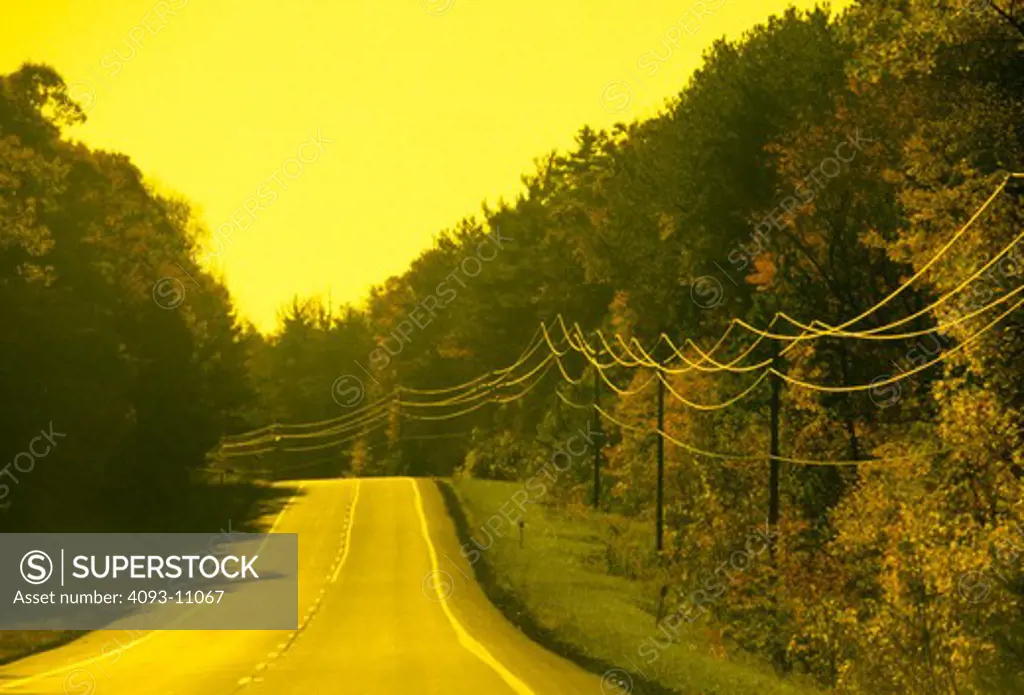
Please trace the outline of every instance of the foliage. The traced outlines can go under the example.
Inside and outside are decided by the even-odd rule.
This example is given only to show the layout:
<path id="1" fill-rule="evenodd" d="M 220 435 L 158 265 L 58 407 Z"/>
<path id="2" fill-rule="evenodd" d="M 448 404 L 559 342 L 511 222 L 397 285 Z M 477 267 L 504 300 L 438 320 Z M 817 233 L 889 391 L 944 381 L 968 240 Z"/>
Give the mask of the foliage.
<path id="1" fill-rule="evenodd" d="M 842 692 L 959 693 L 1022 688 L 1024 583 L 1015 529 L 1020 529 L 1024 337 L 1019 310 L 977 341 L 970 337 L 992 317 L 971 319 L 972 312 L 1021 285 L 1024 245 L 1019 245 L 957 298 L 928 308 L 1015 239 L 1022 229 L 1021 185 L 1011 185 L 949 254 L 933 265 L 930 260 L 1011 171 L 1024 171 L 1024 7 L 960 0 L 862 0 L 839 17 L 821 9 L 772 18 L 736 41 L 717 41 L 685 88 L 656 117 L 602 131 L 581 128 L 574 149 L 539 158 L 520 195 L 448 230 L 402 274 L 373 292 L 365 317 L 377 344 L 387 339 L 488 237 L 497 233 L 512 239 L 454 294 L 427 326 L 417 329 L 379 372 L 382 394 L 397 386 L 439 389 L 513 363 L 539 323 L 563 314 L 589 337 L 599 328 L 652 347 L 661 331 L 680 344 L 689 337 L 707 348 L 736 318 L 793 332 L 785 320 L 769 324 L 779 310 L 801 322 L 841 323 L 881 304 L 857 331 L 913 316 L 899 326 L 919 336 L 897 341 L 818 339 L 787 351 L 776 364 L 794 379 L 848 388 L 911 371 L 913 377 L 882 390 L 822 393 L 789 386 L 781 389 L 782 454 L 801 459 L 864 461 L 857 467 L 783 465 L 778 543 L 769 557 L 730 574 L 706 614 L 735 651 L 760 653 L 782 673 L 803 672 Z M 651 554 L 631 530 L 653 525 L 657 413 L 652 371 L 612 366 L 604 374 L 624 396 L 599 383 L 601 403 L 617 422 L 602 422 L 601 507 L 618 518 L 605 534 L 608 571 L 669 584 L 680 601 L 701 589 L 765 519 L 767 471 L 758 460 L 719 460 L 668 443 L 665 453 L 665 549 Z M 552 396 L 556 378 L 545 378 L 526 398 L 447 422 L 406 422 L 399 445 L 413 472 L 448 473 L 459 463 L 474 477 L 542 482 L 552 501 L 587 504 L 593 482 L 590 453 L 552 476 L 550 458 L 591 415 L 594 371 L 570 353 L 559 367 L 578 383 L 561 390 L 581 411 Z M 703 413 L 666 396 L 665 430 L 692 448 L 757 458 L 768 452 L 768 388 L 758 388 L 731 407 Z M 756 374 L 691 371 L 669 377 L 669 388 L 697 403 L 726 402 L 751 385 Z M 738 330 L 715 359 L 753 362 L 772 357 L 770 345 Z M 455 428 L 473 435 L 420 446 L 411 435 L 444 435 Z M 919 272 L 910 288 L 890 298 L 892 290 Z M 992 590 L 979 602 L 979 577 Z"/>
<path id="2" fill-rule="evenodd" d="M 235 320 L 226 289 L 189 259 L 195 238 L 203 232 L 186 203 L 154 192 L 126 156 L 90 150 L 65 138 L 63 129 L 85 119 L 60 77 L 46 66 L 28 65 L 0 79 L 0 304 L 5 310 L 0 345 L 0 435 L 6 463 L 25 450 L 40 431 L 54 430 L 55 446 L 27 472 L 6 481 L 4 526 L 36 530 L 139 529 L 168 524 L 191 485 L 191 472 L 203 468 L 206 453 L 225 432 L 242 425 L 241 412 L 252 393 L 245 369 L 244 328 Z M 188 301 L 170 309 L 180 296 L 186 282 Z"/>

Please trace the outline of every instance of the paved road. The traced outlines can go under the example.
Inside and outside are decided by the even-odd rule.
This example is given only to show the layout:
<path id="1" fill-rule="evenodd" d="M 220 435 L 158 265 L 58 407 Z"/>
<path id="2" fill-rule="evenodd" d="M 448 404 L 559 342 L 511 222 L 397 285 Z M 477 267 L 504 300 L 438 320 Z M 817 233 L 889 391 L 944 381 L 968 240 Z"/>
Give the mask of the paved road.
<path id="1" fill-rule="evenodd" d="M 465 695 L 602 695 L 600 679 L 537 646 L 512 627 L 485 598 L 459 554 L 454 529 L 435 486 L 429 481 L 396 478 L 303 482 L 297 494 L 273 522 L 273 531 L 299 533 L 300 567 L 299 599 L 300 629 L 295 632 L 251 631 L 130 633 L 100 630 L 61 648 L 0 668 L 0 693 L 83 695 L 312 695 L 343 692 L 358 695 L 424 694 Z"/>

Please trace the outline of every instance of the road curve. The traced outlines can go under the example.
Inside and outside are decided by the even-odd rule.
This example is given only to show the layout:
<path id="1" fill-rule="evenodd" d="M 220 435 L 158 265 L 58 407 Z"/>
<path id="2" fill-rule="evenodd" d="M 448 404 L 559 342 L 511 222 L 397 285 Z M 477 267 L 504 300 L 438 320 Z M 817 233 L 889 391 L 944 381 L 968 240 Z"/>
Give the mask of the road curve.
<path id="1" fill-rule="evenodd" d="M 358 695 L 425 694 L 464 695 L 602 695 L 600 679 L 536 645 L 521 634 L 486 599 L 460 555 L 455 532 L 436 487 L 429 481 L 406 478 L 378 478 L 355 480 L 306 481 L 273 523 L 273 531 L 298 533 L 300 557 L 299 609 L 300 627 L 296 632 L 251 631 L 126 633 L 100 630 L 68 645 L 0 668 L 0 692 L 41 695 L 311 695 L 346 692 Z"/>

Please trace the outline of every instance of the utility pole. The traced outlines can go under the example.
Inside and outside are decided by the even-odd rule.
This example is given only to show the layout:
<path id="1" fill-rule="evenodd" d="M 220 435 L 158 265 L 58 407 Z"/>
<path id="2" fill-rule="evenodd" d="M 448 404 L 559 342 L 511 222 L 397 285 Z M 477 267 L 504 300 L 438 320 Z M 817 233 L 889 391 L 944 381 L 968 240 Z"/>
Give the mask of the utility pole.
<path id="1" fill-rule="evenodd" d="M 777 531 L 779 512 L 780 445 L 779 440 L 780 400 L 781 379 L 776 373 L 770 373 L 771 386 L 770 407 L 770 457 L 768 522 L 769 530 L 769 562 L 775 567 Z M 774 626 L 770 632 L 773 641 L 779 641 L 779 623 L 776 618 L 778 613 L 778 575 L 773 575 L 771 579 L 770 598 L 770 609 L 773 620 L 769 623 Z M 776 341 L 773 345 L 772 361 L 771 365 L 773 369 L 778 370 L 780 365 L 780 355 L 779 346 Z M 781 664 L 780 657 L 776 653 L 774 660 L 777 666 Z"/>
<path id="2" fill-rule="evenodd" d="M 408 473 L 408 461 L 403 461 L 401 444 L 402 436 L 402 412 L 400 399 L 396 399 L 389 404 L 389 426 L 387 432 L 387 457 L 391 459 L 388 465 L 390 469 L 404 474 Z M 401 470 L 394 465 L 396 458 Z"/>
<path id="3" fill-rule="evenodd" d="M 658 430 L 657 449 L 657 485 L 656 518 L 656 550 L 660 553 L 663 549 L 663 490 L 664 468 L 664 383 L 659 364 L 658 371 L 658 404 L 657 426 Z"/>
<path id="4" fill-rule="evenodd" d="M 603 435 L 600 416 L 598 409 L 600 402 L 600 375 L 599 368 L 595 366 L 594 371 L 594 381 L 592 421 L 594 434 L 596 440 L 594 453 L 593 506 L 595 510 L 599 510 L 600 500 L 601 483 L 600 476 L 600 463 Z"/>
<path id="5" fill-rule="evenodd" d="M 273 470 L 273 480 L 278 480 L 280 475 L 281 453 L 281 437 L 277 432 L 277 426 L 276 423 L 270 425 L 270 432 L 273 436 L 273 447 L 274 451 L 272 453 L 273 463 L 270 465 Z"/>
<path id="6" fill-rule="evenodd" d="M 773 532 L 777 526 L 779 515 L 779 482 L 780 456 L 779 433 L 780 407 L 780 392 L 781 380 L 774 372 L 770 376 L 771 388 L 770 411 L 770 460 L 768 525 Z M 779 355 L 778 345 L 775 344 L 771 367 L 778 369 Z"/>

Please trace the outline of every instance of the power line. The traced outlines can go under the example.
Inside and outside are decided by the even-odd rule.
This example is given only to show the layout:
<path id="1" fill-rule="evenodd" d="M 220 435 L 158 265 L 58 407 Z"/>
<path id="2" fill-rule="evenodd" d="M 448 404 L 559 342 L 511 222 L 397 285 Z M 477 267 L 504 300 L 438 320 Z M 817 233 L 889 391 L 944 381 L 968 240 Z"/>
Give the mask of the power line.
<path id="1" fill-rule="evenodd" d="M 232 437 L 221 445 L 220 457 L 253 456 L 277 450 L 273 446 L 250 451 L 233 451 L 272 442 L 322 438 L 369 426 L 368 430 L 337 441 L 309 446 L 282 448 L 288 452 L 310 451 L 341 445 L 380 427 L 387 418 L 379 411 L 398 397 L 398 403 L 409 408 L 441 408 L 471 404 L 458 412 L 431 416 L 402 412 L 400 416 L 416 420 L 444 421 L 471 413 L 491 403 L 512 403 L 526 396 L 546 377 L 553 358 L 564 380 L 577 386 L 583 379 L 568 375 L 561 358 L 576 351 L 594 367 L 595 379 L 600 378 L 621 397 L 628 398 L 644 391 L 655 379 L 679 401 L 698 411 L 714 411 L 730 407 L 750 394 L 770 375 L 796 386 L 822 392 L 850 392 L 866 390 L 898 382 L 951 357 L 981 337 L 1024 303 L 1023 298 L 967 339 L 932 360 L 900 375 L 869 384 L 837 387 L 815 384 L 792 377 L 771 365 L 772 360 L 740 365 L 766 339 L 788 341 L 782 355 L 801 342 L 823 337 L 876 340 L 906 339 L 956 327 L 1008 301 L 1023 290 L 1024 286 L 954 320 L 924 330 L 895 334 L 885 332 L 932 312 L 960 292 L 992 266 L 1024 238 L 1024 232 L 968 278 L 923 309 L 911 315 L 885 325 L 862 331 L 845 331 L 882 308 L 906 290 L 940 260 L 993 203 L 1011 178 L 1024 178 L 1024 174 L 1009 174 L 970 218 L 915 274 L 875 305 L 835 327 L 816 319 L 806 325 L 778 311 L 764 331 L 734 317 L 714 345 L 705 351 L 688 338 L 684 345 L 701 355 L 694 362 L 662 330 L 656 344 L 667 343 L 673 354 L 664 362 L 657 361 L 634 337 L 627 343 L 616 333 L 615 338 L 630 361 L 617 354 L 601 331 L 595 332 L 604 349 L 600 352 L 588 343 L 579 325 L 574 323 L 575 339 L 559 313 L 557 317 L 567 348 L 557 347 L 543 321 L 520 356 L 512 365 L 486 373 L 456 386 L 432 389 L 398 388 L 377 402 L 336 418 L 292 425 L 274 424 Z M 692 371 L 746 373 L 762 370 L 760 375 L 742 391 L 719 404 L 696 403 L 679 393 L 665 376 Z M 653 377 L 636 388 L 619 388 L 604 372 L 614 367 L 653 369 Z M 737 326 L 758 337 L 727 364 L 713 359 Z M 764 456 L 746 456 L 708 452 L 672 437 L 658 427 L 656 433 L 692 453 L 725 460 L 763 460 Z M 771 460 L 806 465 L 859 465 L 865 461 L 820 461 L 773 456 Z M 513 372 L 528 362 L 542 346 L 551 353 L 525 375 L 512 379 Z M 803 332 L 797 336 L 771 331 L 778 320 L 784 320 Z M 453 393 L 457 395 L 434 401 L 401 400 L 401 394 L 434 396 Z M 533 379 L 541 374 L 520 392 L 506 398 L 499 395 L 500 391 Z M 596 403 L 592 407 L 604 417 L 624 428 Z M 669 365 L 676 358 L 688 366 L 675 369 Z M 597 355 L 607 354 L 613 362 L 603 364 Z M 319 428 L 316 432 L 289 431 Z M 567 403 L 565 397 L 556 388 L 556 394 Z M 892 457 L 889 461 L 914 457 Z"/>
<path id="2" fill-rule="evenodd" d="M 756 455 L 725 453 L 710 451 L 685 442 L 657 428 L 644 428 L 624 423 L 597 406 L 597 411 L 606 419 L 622 429 L 643 434 L 659 434 L 672 443 L 690 453 L 708 458 L 723 460 L 757 462 L 762 462 L 773 457 L 760 454 Z M 953 452 L 954 448 L 927 452 L 874 459 L 857 459 L 821 460 L 779 456 L 773 458 L 779 462 L 805 466 L 854 466 L 876 464 L 910 460 L 920 460 Z"/>

